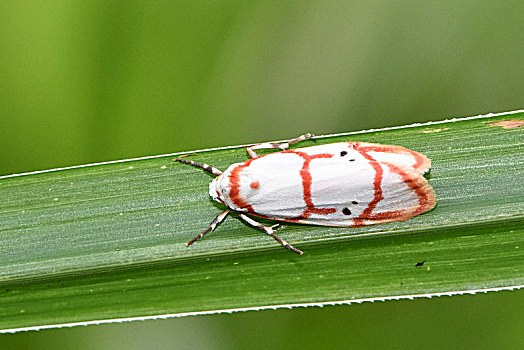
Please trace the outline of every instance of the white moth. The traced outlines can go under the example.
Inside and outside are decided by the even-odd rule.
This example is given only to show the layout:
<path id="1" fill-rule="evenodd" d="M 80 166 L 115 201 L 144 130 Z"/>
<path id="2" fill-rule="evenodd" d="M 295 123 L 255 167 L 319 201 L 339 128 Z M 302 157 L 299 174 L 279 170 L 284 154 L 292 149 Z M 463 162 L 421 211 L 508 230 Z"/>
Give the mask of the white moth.
<path id="1" fill-rule="evenodd" d="M 217 176 L 209 185 L 209 193 L 214 200 L 227 206 L 226 210 L 217 216 L 205 230 L 186 244 L 190 245 L 221 223 L 230 211 L 236 211 L 241 219 L 265 232 L 285 247 L 299 254 L 303 253 L 276 235 L 273 230 L 279 224 L 269 227 L 261 224 L 245 214 L 269 219 L 297 223 L 328 226 L 355 227 L 406 220 L 432 209 L 436 203 L 435 193 L 423 175 L 430 167 L 430 160 L 420 153 L 398 146 L 358 142 L 342 142 L 289 150 L 289 146 L 314 136 L 305 134 L 287 143 L 263 143 L 246 148 L 251 160 L 233 164 L 224 172 L 210 166 L 178 158 L 173 160 L 198 167 Z M 279 149 L 280 151 L 259 156 L 254 152 L 261 149 Z"/>

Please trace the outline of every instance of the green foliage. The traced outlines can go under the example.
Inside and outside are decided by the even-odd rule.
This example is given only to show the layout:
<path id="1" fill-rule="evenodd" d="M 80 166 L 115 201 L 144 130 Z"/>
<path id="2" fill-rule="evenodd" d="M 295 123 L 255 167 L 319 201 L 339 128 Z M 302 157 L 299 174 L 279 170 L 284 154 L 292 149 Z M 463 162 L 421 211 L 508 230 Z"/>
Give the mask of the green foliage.
<path id="1" fill-rule="evenodd" d="M 349 140 L 401 145 L 427 155 L 433 161 L 429 179 L 437 194 L 438 202 L 436 209 L 405 222 L 358 228 L 334 228 L 290 224 L 279 231 L 279 235 L 306 253 L 298 256 L 284 249 L 266 235 L 230 217 L 215 231 L 188 248 L 183 244 L 208 225 L 221 208 L 209 199 L 206 186 L 212 177 L 194 168 L 172 162 L 173 156 L 163 156 L 0 178 L 0 329 L 129 317 L 242 308 L 297 303 L 322 302 L 505 287 L 524 284 L 524 166 L 523 127 L 507 129 L 489 124 L 494 121 L 523 118 L 524 113 L 342 135 L 333 135 L 302 143 L 298 147 Z M 209 163 L 222 170 L 232 163 L 247 159 L 243 147 L 193 152 L 192 160 Z"/>

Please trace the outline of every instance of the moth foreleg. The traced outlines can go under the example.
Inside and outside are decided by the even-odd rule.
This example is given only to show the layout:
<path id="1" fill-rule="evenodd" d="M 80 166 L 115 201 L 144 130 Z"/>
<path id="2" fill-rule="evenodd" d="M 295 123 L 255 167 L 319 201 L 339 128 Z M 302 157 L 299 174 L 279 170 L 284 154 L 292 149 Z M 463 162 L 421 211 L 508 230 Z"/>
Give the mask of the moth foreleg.
<path id="1" fill-rule="evenodd" d="M 288 249 L 300 255 L 304 254 L 303 253 L 302 251 L 294 247 L 274 233 L 273 227 L 277 226 L 277 225 L 270 227 L 264 225 L 252 219 L 246 215 L 239 212 L 239 216 L 245 221 L 249 224 L 261 230 L 272 237 L 283 246 Z"/>

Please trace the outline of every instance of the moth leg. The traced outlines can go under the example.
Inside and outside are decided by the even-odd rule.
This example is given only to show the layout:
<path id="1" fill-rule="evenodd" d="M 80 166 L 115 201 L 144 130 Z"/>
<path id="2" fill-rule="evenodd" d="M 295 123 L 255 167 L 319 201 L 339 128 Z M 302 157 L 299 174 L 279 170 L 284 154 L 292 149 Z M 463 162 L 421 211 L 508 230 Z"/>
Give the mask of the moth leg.
<path id="1" fill-rule="evenodd" d="M 296 248 L 291 245 L 274 233 L 274 232 L 273 228 L 277 226 L 277 225 L 272 226 L 270 227 L 263 225 L 260 223 L 252 219 L 246 215 L 242 213 L 239 213 L 239 216 L 245 221 L 249 224 L 263 231 L 272 237 L 283 246 L 288 249 L 300 255 L 304 254 L 303 253 L 302 251 Z"/>
<path id="2" fill-rule="evenodd" d="M 209 165 L 204 163 L 205 164 L 196 163 L 196 162 L 178 158 L 175 158 L 173 161 L 191 165 L 203 169 L 203 170 L 212 174 L 218 176 L 222 174 L 222 171 L 219 170 Z"/>
<path id="3" fill-rule="evenodd" d="M 255 151 L 255 150 L 268 149 L 278 149 L 281 151 L 286 150 L 289 146 L 305 140 L 314 137 L 314 135 L 310 133 L 307 133 L 289 141 L 290 142 L 284 143 L 262 143 L 251 146 L 245 149 L 251 158 L 259 157 Z"/>
<path id="4" fill-rule="evenodd" d="M 210 231 L 214 230 L 218 224 L 220 224 L 227 216 L 230 210 L 228 209 L 221 213 L 216 217 L 215 218 L 207 228 L 198 235 L 188 242 L 186 244 L 188 247 L 196 241 L 201 238 Z"/>

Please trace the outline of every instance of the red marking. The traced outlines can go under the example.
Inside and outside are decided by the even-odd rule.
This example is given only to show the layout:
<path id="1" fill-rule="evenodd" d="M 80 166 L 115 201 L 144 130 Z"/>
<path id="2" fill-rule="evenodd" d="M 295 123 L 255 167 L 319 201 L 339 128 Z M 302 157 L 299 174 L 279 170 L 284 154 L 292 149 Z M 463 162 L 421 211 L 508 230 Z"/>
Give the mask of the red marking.
<path id="1" fill-rule="evenodd" d="M 297 151 L 295 150 L 287 151 L 287 152 L 297 154 L 305 160 L 302 168 L 300 171 L 300 175 L 302 179 L 303 191 L 303 198 L 305 203 L 307 207 L 300 216 L 294 219 L 298 220 L 308 218 L 312 214 L 327 215 L 336 212 L 336 208 L 316 208 L 312 201 L 311 194 L 312 177 L 309 168 L 311 160 L 321 158 L 332 158 L 334 154 L 326 154 L 328 153 L 314 155 L 310 155 L 306 153 Z"/>
<path id="2" fill-rule="evenodd" d="M 253 189 L 257 189 L 261 186 L 260 185 L 258 181 L 253 181 L 252 183 L 251 181 L 250 187 Z"/>
<path id="3" fill-rule="evenodd" d="M 425 172 L 430 166 L 430 162 L 428 158 L 421 154 L 417 152 L 407 149 L 415 158 L 416 162 L 413 166 L 414 169 L 418 171 L 423 171 Z"/>
<path id="4" fill-rule="evenodd" d="M 242 209 L 245 208 L 249 212 L 254 212 L 252 206 L 246 202 L 244 200 L 240 195 L 240 173 L 242 169 L 250 165 L 253 160 L 258 158 L 254 158 L 246 161 L 242 163 L 237 166 L 231 171 L 229 179 L 230 183 L 230 187 L 229 196 L 232 201 L 237 207 Z"/>
<path id="5" fill-rule="evenodd" d="M 379 202 L 384 199 L 381 187 L 383 175 L 383 170 L 381 165 L 363 149 L 359 149 L 357 144 L 354 147 L 363 157 L 367 159 L 370 164 L 374 169 L 375 173 L 373 184 L 374 190 L 374 197 L 372 201 L 368 204 L 367 208 L 363 211 L 361 215 L 353 220 L 354 225 L 358 226 L 363 224 L 363 219 L 368 218 L 373 215 L 372 212 L 376 207 Z"/>

